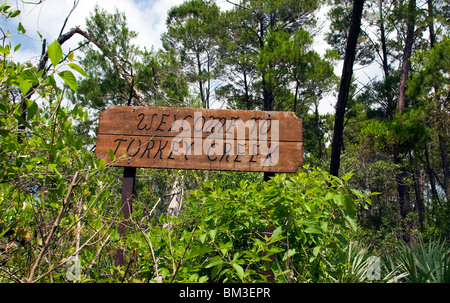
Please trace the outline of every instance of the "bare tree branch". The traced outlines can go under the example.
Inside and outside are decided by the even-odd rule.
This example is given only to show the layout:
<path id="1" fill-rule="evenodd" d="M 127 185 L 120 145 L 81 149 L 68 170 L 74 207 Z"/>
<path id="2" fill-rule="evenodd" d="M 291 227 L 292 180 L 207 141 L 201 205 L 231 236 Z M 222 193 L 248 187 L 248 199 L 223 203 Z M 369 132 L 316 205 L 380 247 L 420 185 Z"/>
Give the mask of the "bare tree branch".
<path id="1" fill-rule="evenodd" d="M 66 39 L 63 41 L 66 41 L 76 33 L 79 34 L 88 40 L 96 45 L 103 53 L 114 65 L 118 71 L 127 82 L 129 84 L 134 95 L 137 99 L 140 106 L 147 106 L 143 98 L 134 85 L 132 78 L 128 74 L 122 67 L 116 58 L 105 51 L 105 46 L 94 40 L 90 34 L 76 26 L 64 35 L 59 38 Z"/>
<path id="2" fill-rule="evenodd" d="M 227 3 L 231 4 L 242 9 L 248 10 L 249 9 L 237 3 L 227 0 L 224 1 L 229 2 Z"/>
<path id="3" fill-rule="evenodd" d="M 67 193 L 62 205 L 50 231 L 40 252 L 32 268 L 29 276 L 27 281 L 32 283 L 35 272 L 41 261 L 50 244 L 52 238 L 57 227 L 58 227 L 63 215 L 74 187 L 77 186 L 81 179 L 82 178 L 78 179 L 78 172 L 76 172 L 70 185 Z"/>
<path id="4" fill-rule="evenodd" d="M 6 273 L 13 278 L 16 282 L 21 283 L 25 283 L 21 280 L 15 275 L 10 272 L 4 268 L 2 267 L 4 266 L 0 266 L 0 270 L 4 271 Z"/>
<path id="5" fill-rule="evenodd" d="M 156 277 L 159 277 L 158 263 L 156 258 L 155 257 L 153 246 L 151 240 L 147 235 L 140 227 L 138 223 L 133 220 L 131 216 L 130 215 L 130 219 L 131 221 L 141 233 L 144 237 L 150 249 L 152 257 L 154 264 L 155 269 Z M 125 274 L 124 277 L 125 279 Z"/>
<path id="6" fill-rule="evenodd" d="M 33 283 L 38 281 L 47 275 L 51 273 L 62 266 L 68 261 L 69 261 L 71 257 L 79 253 L 84 247 L 89 246 L 101 241 L 104 238 L 115 223 L 115 220 L 120 212 L 120 210 L 118 210 L 115 214 L 113 219 L 106 230 L 104 235 L 102 235 L 98 241 L 92 242 L 90 241 L 93 239 L 103 230 L 107 223 L 103 223 L 101 227 L 97 230 L 94 233 L 90 238 L 71 255 L 61 262 L 46 272 L 40 275 L 35 279 L 33 280 L 28 281 L 32 283 Z M 104 243 L 108 243 L 107 242 L 110 237 L 108 234 L 107 238 Z M 100 252 L 99 250 L 98 253 Z"/>
<path id="7" fill-rule="evenodd" d="M 74 27 L 67 32 L 61 35 L 57 38 L 57 42 L 62 45 L 70 39 L 76 34 L 80 35 L 97 46 L 114 65 L 118 71 L 127 82 L 130 86 L 130 89 L 138 101 L 140 106 L 148 106 L 135 86 L 133 80 L 119 63 L 115 57 L 111 55 L 106 55 L 106 51 L 105 46 L 101 45 L 99 42 L 94 40 L 89 33 L 83 30 L 79 27 Z M 37 85 L 32 86 L 25 95 L 21 102 L 22 112 L 22 117 L 26 122 L 27 118 L 27 104 L 26 100 L 31 98 L 31 97 L 39 86 L 39 84 L 35 84 Z M 46 67 L 48 60 L 48 50 L 45 45 L 45 41 L 44 39 L 41 58 L 38 67 L 38 72 L 44 69 L 45 73 L 49 70 Z M 19 124 L 19 129 L 25 130 L 25 125 Z M 86 43 L 82 44 L 85 45 Z"/>
<path id="8" fill-rule="evenodd" d="M 74 0 L 74 4 L 73 4 L 72 8 L 66 18 L 61 29 L 59 36 L 61 36 L 63 32 L 69 18 L 77 6 L 79 2 L 79 0 Z"/>

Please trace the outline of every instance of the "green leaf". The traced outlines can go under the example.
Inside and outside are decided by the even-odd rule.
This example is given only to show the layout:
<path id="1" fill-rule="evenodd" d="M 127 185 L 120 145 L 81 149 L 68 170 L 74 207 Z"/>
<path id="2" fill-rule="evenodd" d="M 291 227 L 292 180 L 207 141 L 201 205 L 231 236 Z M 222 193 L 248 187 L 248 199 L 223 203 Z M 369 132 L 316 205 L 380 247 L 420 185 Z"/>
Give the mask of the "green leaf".
<path id="1" fill-rule="evenodd" d="M 273 243 L 282 239 L 283 238 L 282 233 L 282 227 L 280 226 L 274 230 L 271 236 L 270 241 L 269 243 Z"/>
<path id="2" fill-rule="evenodd" d="M 313 250 L 313 254 L 316 258 L 317 257 L 321 249 L 321 248 L 320 246 L 316 246 Z"/>
<path id="3" fill-rule="evenodd" d="M 350 189 L 350 190 L 358 199 L 362 201 L 364 198 L 363 193 L 361 191 L 351 188 Z"/>
<path id="4" fill-rule="evenodd" d="M 204 233 L 200 235 L 199 238 L 200 242 L 203 244 L 204 244 L 206 239 L 207 235 L 208 234 Z"/>
<path id="5" fill-rule="evenodd" d="M 220 264 L 216 266 L 214 266 L 214 267 L 211 271 L 211 278 L 213 278 L 213 279 L 218 276 L 221 272 L 221 271 L 224 266 L 224 264 Z"/>
<path id="6" fill-rule="evenodd" d="M 29 161 L 34 162 L 38 162 L 45 163 L 46 159 L 44 157 L 40 156 L 38 157 L 33 158 Z"/>
<path id="7" fill-rule="evenodd" d="M 72 121 L 73 120 L 69 119 L 64 122 L 63 123 L 63 129 L 65 130 L 69 130 L 72 125 Z"/>
<path id="8" fill-rule="evenodd" d="M 99 166 L 100 170 L 104 170 L 106 167 L 106 161 L 103 159 L 101 159 L 99 163 Z"/>
<path id="9" fill-rule="evenodd" d="M 82 109 L 80 105 L 78 104 L 76 104 L 73 108 L 71 113 L 72 115 L 75 119 L 78 119 L 80 115 L 80 112 L 82 112 Z"/>
<path id="10" fill-rule="evenodd" d="M 14 114 L 13 116 L 14 116 L 16 120 L 17 118 L 17 120 L 28 128 L 32 128 L 30 124 L 20 115 Z"/>
<path id="11" fill-rule="evenodd" d="M 74 52 L 73 51 L 69 53 L 67 59 L 68 57 L 68 59 L 71 63 L 74 59 Z"/>
<path id="12" fill-rule="evenodd" d="M 20 33 L 25 34 L 26 32 L 26 30 L 23 26 L 21 22 L 19 22 L 17 29 Z"/>
<path id="13" fill-rule="evenodd" d="M 8 15 L 10 16 L 8 17 L 12 18 L 17 17 L 21 12 L 20 10 L 16 10 L 14 11 Z"/>
<path id="14" fill-rule="evenodd" d="M 72 90 L 76 92 L 77 90 L 77 82 L 75 77 L 71 71 L 61 71 L 63 72 L 59 72 L 58 74 L 66 83 Z"/>
<path id="15" fill-rule="evenodd" d="M 28 68 L 28 69 L 23 70 L 20 76 L 22 78 L 26 80 L 29 80 L 33 82 L 31 83 L 35 83 L 39 81 L 37 74 L 34 72 L 32 68 Z"/>
<path id="16" fill-rule="evenodd" d="M 56 90 L 58 90 L 58 88 L 55 80 L 53 76 L 53 74 L 51 74 L 47 77 L 46 81 L 46 85 L 47 84 L 51 86 Z"/>
<path id="17" fill-rule="evenodd" d="M 306 229 L 303 231 L 306 233 L 312 233 L 321 234 L 322 232 L 319 221 L 313 218 L 305 218 L 307 219 L 303 220 L 303 224 L 306 225 Z"/>
<path id="18" fill-rule="evenodd" d="M 71 158 L 67 157 L 58 157 L 57 160 L 58 163 L 64 164 L 72 160 Z"/>
<path id="19" fill-rule="evenodd" d="M 333 235 L 344 245 L 347 245 L 348 243 L 347 239 L 342 235 L 337 233 Z"/>
<path id="20" fill-rule="evenodd" d="M 225 262 L 220 256 L 216 256 L 208 260 L 205 264 L 205 268 L 208 268 L 222 264 L 226 263 Z"/>
<path id="21" fill-rule="evenodd" d="M 78 65 L 74 63 L 68 63 L 68 67 L 69 66 L 74 70 L 81 74 L 82 76 L 87 77 L 88 77 L 86 73 L 83 68 Z M 74 52 L 70 53 L 73 54 L 73 53 Z"/>
<path id="22" fill-rule="evenodd" d="M 349 224 L 353 231 L 356 231 L 357 229 L 357 224 L 356 220 L 354 216 L 354 214 L 349 213 L 345 211 L 344 212 L 344 216 L 346 220 Z"/>
<path id="23" fill-rule="evenodd" d="M 350 197 L 348 196 L 344 196 L 343 201 L 345 210 L 350 214 L 352 215 L 352 216 L 356 214 L 356 208 L 354 200 Z"/>
<path id="24" fill-rule="evenodd" d="M 291 257 L 295 255 L 296 253 L 297 255 L 297 252 L 295 248 L 293 249 L 289 249 L 284 255 L 282 260 L 285 261 L 286 259 Z"/>
<path id="25" fill-rule="evenodd" d="M 49 57 L 51 61 L 53 66 L 55 66 L 59 63 L 62 58 L 63 55 L 61 46 L 57 40 L 55 40 L 48 48 L 48 57 Z"/>
<path id="26" fill-rule="evenodd" d="M 84 111 L 84 113 L 82 117 L 82 121 L 84 122 L 88 121 L 89 115 L 88 114 L 88 110 Z"/>
<path id="27" fill-rule="evenodd" d="M 62 179 L 63 178 L 62 175 L 56 167 L 53 167 L 53 173 L 55 173 L 58 179 Z"/>
<path id="28" fill-rule="evenodd" d="M 243 281 L 244 275 L 244 270 L 240 265 L 236 263 L 232 263 L 232 265 L 236 272 L 240 280 Z"/>
<path id="29" fill-rule="evenodd" d="M 31 100 L 27 100 L 28 106 L 28 119 L 32 119 L 36 112 L 37 112 L 38 108 L 38 107 L 37 103 Z"/>
<path id="30" fill-rule="evenodd" d="M 117 158 L 116 157 L 113 150 L 111 149 L 109 149 L 109 156 L 111 161 L 113 161 Z"/>
<path id="31" fill-rule="evenodd" d="M 217 229 L 213 229 L 209 231 L 209 233 L 211 237 L 211 238 L 214 242 L 214 240 L 217 234 Z"/>
<path id="32" fill-rule="evenodd" d="M 209 277 L 207 276 L 202 276 L 201 278 L 200 276 L 199 283 L 206 283 L 208 281 Z M 83 281 L 84 283 L 84 280 Z"/>
<path id="33" fill-rule="evenodd" d="M 4 55 L 9 56 L 10 52 L 9 44 L 8 46 L 7 44 L 4 48 L 1 44 L 0 46 L 0 53 L 2 54 L 6 54 Z"/>
<path id="34" fill-rule="evenodd" d="M 220 243 L 218 248 L 219 248 L 220 251 L 224 257 L 233 246 L 233 242 L 231 240 L 230 242 L 224 243 Z"/>
<path id="35" fill-rule="evenodd" d="M 203 255 L 205 255 L 211 252 L 212 250 L 212 249 L 206 246 L 195 246 L 190 253 L 186 258 L 187 259 L 189 259 L 197 257 Z"/>
<path id="36" fill-rule="evenodd" d="M 21 78 L 19 78 L 19 88 L 23 95 L 25 95 L 29 90 L 32 86 L 32 84 L 28 81 Z"/>
<path id="37" fill-rule="evenodd" d="M 212 189 L 214 189 L 214 185 L 213 182 L 206 181 L 202 184 L 207 188 Z"/>
<path id="38" fill-rule="evenodd" d="M 347 182 L 348 181 L 352 178 L 353 174 L 354 173 L 348 172 L 350 173 L 346 173 L 342 178 L 343 180 Z"/>

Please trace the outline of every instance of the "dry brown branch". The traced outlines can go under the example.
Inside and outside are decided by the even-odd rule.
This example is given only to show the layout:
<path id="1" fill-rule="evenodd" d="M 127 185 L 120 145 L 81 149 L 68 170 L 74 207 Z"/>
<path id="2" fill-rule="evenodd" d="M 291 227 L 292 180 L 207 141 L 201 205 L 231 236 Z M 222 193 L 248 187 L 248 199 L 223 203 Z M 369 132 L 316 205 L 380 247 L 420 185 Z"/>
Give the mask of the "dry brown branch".
<path id="1" fill-rule="evenodd" d="M 130 220 L 136 227 L 141 233 L 144 237 L 150 249 L 155 268 L 156 276 L 157 277 L 159 276 L 158 263 L 155 257 L 153 246 L 151 240 L 146 234 L 140 227 L 139 224 L 132 219 L 132 216 L 130 216 Z"/>
<path id="2" fill-rule="evenodd" d="M 98 47 L 109 60 L 113 63 L 117 70 L 130 86 L 131 90 L 138 101 L 140 106 L 147 106 L 143 98 L 134 85 L 132 78 L 128 74 L 122 67 L 116 58 L 110 55 L 109 56 L 109 52 L 105 51 L 105 46 L 101 44 L 97 41 L 87 32 L 83 30 L 78 27 L 74 27 L 62 36 L 62 41 L 66 41 L 71 38 L 75 33 L 79 34 L 92 43 Z"/>
<path id="3" fill-rule="evenodd" d="M 27 280 L 29 282 L 33 282 L 33 278 L 35 274 L 35 272 L 41 261 L 50 244 L 56 229 L 58 227 L 64 213 L 68 204 L 70 196 L 71 196 L 73 188 L 82 180 L 78 178 L 78 172 L 76 172 L 73 178 L 68 190 L 65 198 L 62 205 L 49 233 L 41 250 L 32 268 L 29 276 Z"/>
<path id="4" fill-rule="evenodd" d="M 105 234 L 98 240 L 94 242 L 91 242 L 104 228 L 106 225 L 106 223 L 103 223 L 101 227 L 82 245 L 74 253 L 69 256 L 63 261 L 58 264 L 46 272 L 42 274 L 35 279 L 33 280 L 29 280 L 30 283 L 34 283 L 38 281 L 51 273 L 62 266 L 74 256 L 80 252 L 85 247 L 93 244 L 100 241 L 106 236 L 108 232 L 116 222 L 115 220 L 120 212 L 121 211 L 117 211 L 113 219 L 105 232 Z M 104 243 L 106 243 L 108 239 L 111 236 L 108 236 Z"/>

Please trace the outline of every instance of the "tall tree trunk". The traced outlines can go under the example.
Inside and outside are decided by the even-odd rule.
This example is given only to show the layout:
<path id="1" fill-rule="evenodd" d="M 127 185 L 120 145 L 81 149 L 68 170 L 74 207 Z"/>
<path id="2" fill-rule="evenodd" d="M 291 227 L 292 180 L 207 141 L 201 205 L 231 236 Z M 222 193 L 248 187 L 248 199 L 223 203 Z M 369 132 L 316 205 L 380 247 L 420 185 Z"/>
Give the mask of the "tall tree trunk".
<path id="1" fill-rule="evenodd" d="M 299 81 L 296 81 L 295 95 L 294 98 L 294 107 L 293 109 L 295 114 L 297 114 L 297 105 L 298 95 L 299 85 Z"/>
<path id="2" fill-rule="evenodd" d="M 421 232 L 423 232 L 423 228 L 425 211 L 425 207 L 423 197 L 423 177 L 422 172 L 419 167 L 415 167 L 413 176 L 414 182 L 415 193 L 416 201 L 415 206 L 416 204 L 416 209 L 418 214 L 420 227 Z"/>
<path id="3" fill-rule="evenodd" d="M 201 100 L 203 108 L 207 108 L 206 99 L 204 93 L 204 91 L 202 79 L 199 79 L 198 83 L 199 87 Z M 200 58 L 200 54 L 198 51 L 196 55 L 197 63 L 198 75 L 201 76 L 202 72 L 202 67 Z"/>
<path id="4" fill-rule="evenodd" d="M 318 108 L 318 104 L 316 102 L 315 104 L 315 110 L 316 128 L 316 133 L 318 145 L 319 156 L 319 160 L 321 161 L 323 156 L 322 147 L 322 136 L 320 128 L 320 124 Z"/>
<path id="5" fill-rule="evenodd" d="M 426 164 L 425 168 L 428 178 L 431 190 L 432 199 L 437 202 L 439 203 L 439 198 L 436 187 L 436 183 L 431 165 L 429 158 L 428 146 L 426 144 L 425 149 L 425 160 Z"/>
<path id="6" fill-rule="evenodd" d="M 433 0 L 429 0 L 427 1 L 428 7 L 428 24 L 429 30 L 430 48 L 432 48 L 433 47 L 436 40 L 436 37 L 434 27 L 434 13 Z"/>
<path id="7" fill-rule="evenodd" d="M 210 104 L 211 86 L 211 79 L 210 75 L 211 71 L 210 57 L 208 53 L 207 66 L 207 79 L 206 96 L 206 108 L 210 109 Z"/>
<path id="8" fill-rule="evenodd" d="M 268 111 L 272 111 L 273 109 L 274 97 L 273 91 L 269 86 L 265 78 L 265 73 L 262 73 L 261 78 L 262 82 L 263 96 L 263 110 Z M 264 25 L 264 17 L 262 13 L 259 13 L 258 17 L 259 21 L 259 36 L 258 38 L 260 51 L 264 48 L 265 42 L 264 44 L 264 40 L 266 33 Z"/>
<path id="9" fill-rule="evenodd" d="M 274 95 L 272 89 L 268 88 L 268 85 L 264 77 L 266 75 L 262 75 L 263 94 L 264 108 L 265 111 L 271 111 L 273 110 L 274 100 Z"/>
<path id="10" fill-rule="evenodd" d="M 250 100 L 249 88 L 247 76 L 247 72 L 245 68 L 244 69 L 243 73 L 244 79 L 244 83 L 245 99 L 246 109 L 251 111 L 252 107 Z"/>
<path id="11" fill-rule="evenodd" d="M 345 55 L 338 97 L 336 107 L 331 157 L 330 172 L 333 175 L 338 176 L 340 165 L 340 159 L 343 137 L 344 122 L 345 110 L 349 94 L 352 75 L 353 73 L 353 65 L 355 58 L 357 41 L 360 31 L 361 21 L 364 3 L 364 0 L 353 0 L 353 8 Z"/>
<path id="12" fill-rule="evenodd" d="M 399 90 L 399 96 L 397 102 L 397 109 L 400 115 L 404 110 L 406 102 L 406 94 L 407 82 L 411 65 L 410 61 L 414 39 L 414 35 L 416 15 L 416 0 L 409 0 L 407 13 L 406 11 L 407 32 L 404 50 L 403 54 L 401 72 Z M 406 167 L 402 164 L 402 160 L 399 155 L 399 151 L 394 151 L 394 163 L 402 166 L 396 176 L 396 183 L 398 194 L 398 204 L 400 212 L 400 218 L 403 229 L 402 236 L 403 239 L 406 243 L 411 244 L 412 238 L 410 222 L 407 222 L 406 218 L 411 210 L 411 204 L 409 192 L 409 187 L 406 183 L 407 177 L 408 175 Z"/>
<path id="13" fill-rule="evenodd" d="M 399 216 L 400 223 L 402 227 L 401 237 L 407 244 L 411 243 L 412 237 L 411 233 L 410 224 L 406 219 L 411 210 L 411 206 L 409 190 L 409 186 L 406 182 L 408 176 L 408 172 L 402 161 L 401 157 L 398 154 L 398 152 L 395 152 L 394 157 L 394 163 L 400 166 L 399 172 L 395 175 L 396 184 L 398 195 L 398 201 L 397 201 Z"/>
<path id="14" fill-rule="evenodd" d="M 445 131 L 444 121 L 440 121 L 439 134 L 438 136 L 440 152 L 441 156 L 441 160 L 443 172 L 443 188 L 445 193 L 446 193 L 447 200 L 449 203 L 450 199 L 450 187 L 449 189 L 450 183 L 449 161 L 448 156 L 447 143 L 445 137 L 440 133 Z"/>
<path id="15" fill-rule="evenodd" d="M 387 43 L 386 33 L 385 31 L 383 11 L 383 0 L 378 0 L 379 9 L 380 35 L 380 39 L 382 51 L 382 64 L 384 75 L 385 81 L 390 76 L 390 72 L 388 60 Z M 394 100 L 393 91 L 390 89 L 386 90 L 386 94 L 388 114 L 392 119 L 395 113 L 391 109 L 391 104 L 394 104 Z"/>
<path id="16" fill-rule="evenodd" d="M 442 133 L 445 133 L 446 127 L 442 118 L 438 123 L 437 129 L 439 146 L 441 156 L 441 160 L 443 173 L 443 188 L 446 194 L 447 199 L 449 202 L 450 190 L 450 180 L 449 163 L 448 154 L 446 146 L 447 146 L 446 140 Z M 436 37 L 434 27 L 434 11 L 433 0 L 427 0 L 428 8 L 428 22 L 430 45 L 432 49 L 436 41 Z M 441 98 L 439 91 L 439 85 L 435 85 L 434 88 L 437 101 Z M 441 110 L 438 101 L 436 105 L 437 110 Z"/>
<path id="17" fill-rule="evenodd" d="M 379 3 L 379 8 L 380 28 L 380 36 L 382 49 L 382 53 L 383 57 L 382 56 L 383 63 L 382 61 L 384 74 L 385 76 L 385 80 L 389 75 L 389 69 L 387 57 L 387 50 L 386 39 L 384 23 L 383 9 L 382 4 L 382 0 L 379 0 L 378 5 Z"/>
<path id="18" fill-rule="evenodd" d="M 412 52 L 412 48 L 414 40 L 415 21 L 416 19 L 416 0 L 410 0 L 408 5 L 407 20 L 407 33 L 404 50 L 402 61 L 401 75 L 400 80 L 399 93 L 399 97 L 397 103 L 397 109 L 401 114 L 405 108 L 406 98 L 406 94 L 407 82 L 411 64 L 410 60 Z"/>

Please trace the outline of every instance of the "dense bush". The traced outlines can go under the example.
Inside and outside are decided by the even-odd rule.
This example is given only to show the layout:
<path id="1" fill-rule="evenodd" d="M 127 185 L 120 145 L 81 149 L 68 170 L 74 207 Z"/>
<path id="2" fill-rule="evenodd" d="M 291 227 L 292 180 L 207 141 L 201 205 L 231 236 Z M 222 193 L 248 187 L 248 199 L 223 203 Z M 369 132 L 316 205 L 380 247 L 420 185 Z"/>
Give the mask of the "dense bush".
<path id="1" fill-rule="evenodd" d="M 150 270 L 149 277 L 160 275 L 164 281 L 255 282 L 267 281 L 267 270 L 271 269 L 279 282 L 332 281 L 345 274 L 347 265 L 333 262 L 337 255 L 344 251 L 351 233 L 357 228 L 356 221 L 357 208 L 370 202 L 370 195 L 348 188 L 343 181 L 323 171 L 305 167 L 303 171 L 297 174 L 279 174 L 268 182 L 251 182 L 242 180 L 232 188 L 223 189 L 221 181 L 205 182 L 202 188 L 192 191 L 190 196 L 183 202 L 187 205 L 179 217 L 160 217 L 160 222 L 149 228 L 147 233 L 135 233 L 133 237 L 128 237 L 129 247 L 137 249 L 137 254 L 145 257 L 142 265 Z M 154 258 L 150 258 L 148 251 L 151 242 Z M 144 227 L 134 225 L 135 230 L 143 231 Z M 348 180 L 350 175 L 343 177 Z"/>

